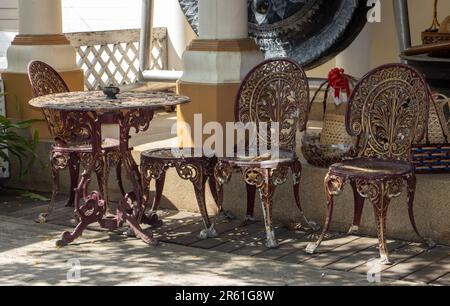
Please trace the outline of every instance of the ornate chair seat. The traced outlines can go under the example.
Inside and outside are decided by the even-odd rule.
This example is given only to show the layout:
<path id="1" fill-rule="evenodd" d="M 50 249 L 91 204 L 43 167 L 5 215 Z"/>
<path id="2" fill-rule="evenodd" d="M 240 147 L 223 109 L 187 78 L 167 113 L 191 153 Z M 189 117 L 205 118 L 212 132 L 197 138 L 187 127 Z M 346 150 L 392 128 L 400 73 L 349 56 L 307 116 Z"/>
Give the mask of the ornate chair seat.
<path id="1" fill-rule="evenodd" d="M 265 154 L 258 156 L 252 156 L 248 153 L 241 155 L 243 156 L 237 155 L 234 157 L 229 158 L 225 157 L 219 160 L 223 163 L 227 163 L 231 166 L 236 168 L 243 167 L 254 167 L 256 166 L 262 169 L 270 169 L 278 166 L 285 165 L 290 165 L 298 160 L 296 153 L 290 151 L 284 150 L 280 150 L 276 157 L 271 154 Z"/>
<path id="2" fill-rule="evenodd" d="M 175 148 L 163 148 L 161 149 L 149 150 L 141 153 L 141 171 L 144 187 L 144 201 L 148 203 L 150 186 L 151 181 L 155 179 L 156 185 L 156 191 L 152 206 L 150 213 L 147 217 L 148 223 L 155 226 L 160 226 L 162 222 L 158 218 L 156 213 L 159 208 L 165 182 L 166 172 L 169 168 L 175 168 L 180 178 L 192 182 L 197 200 L 199 209 L 202 216 L 205 228 L 200 234 L 200 238 L 204 239 L 209 238 L 216 237 L 217 234 L 211 224 L 207 210 L 205 198 L 205 185 L 208 180 L 213 197 L 217 199 L 213 169 L 217 159 L 204 156 L 199 157 L 194 148 L 181 149 Z"/>
<path id="3" fill-rule="evenodd" d="M 407 162 L 373 159 L 357 158 L 343 161 L 343 162 L 335 164 L 330 167 L 330 173 L 350 178 L 356 178 L 378 179 L 390 177 L 397 177 L 411 174 L 413 169 L 412 165 Z"/>
<path id="4" fill-rule="evenodd" d="M 67 146 L 61 146 L 56 144 L 52 147 L 54 151 L 65 152 L 70 152 L 87 153 L 91 153 L 92 151 L 92 145 L 88 144 L 80 144 L 76 145 L 74 144 Z M 107 152 L 120 149 L 119 148 L 119 140 L 115 139 L 105 139 L 102 144 L 102 148 Z"/>
<path id="5" fill-rule="evenodd" d="M 180 160 L 190 161 L 199 159 L 199 157 L 196 157 L 194 148 L 181 149 L 175 148 L 164 148 L 158 149 L 149 150 L 142 152 L 141 157 L 141 161 L 150 162 L 154 160 L 159 161 L 175 162 Z M 201 157 L 201 159 L 206 158 L 207 157 Z"/>

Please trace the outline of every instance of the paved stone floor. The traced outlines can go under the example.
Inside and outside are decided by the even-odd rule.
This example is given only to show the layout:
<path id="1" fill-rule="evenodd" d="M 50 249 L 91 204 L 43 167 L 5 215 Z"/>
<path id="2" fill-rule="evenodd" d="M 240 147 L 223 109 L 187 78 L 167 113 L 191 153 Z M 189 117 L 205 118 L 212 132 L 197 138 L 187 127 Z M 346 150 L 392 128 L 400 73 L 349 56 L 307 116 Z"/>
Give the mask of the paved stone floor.
<path id="1" fill-rule="evenodd" d="M 109 233 L 94 226 L 77 242 L 59 250 L 53 243 L 63 231 L 73 227 L 72 212 L 60 202 L 48 224 L 42 225 L 32 222 L 38 213 L 42 211 L 46 203 L 9 195 L 0 195 L 0 285 L 64 285 L 68 284 L 101 285 L 283 285 L 378 285 L 368 281 L 367 272 L 373 268 L 372 262 L 378 255 L 377 238 L 349 236 L 337 233 L 330 234 L 318 254 L 312 256 L 305 253 L 304 249 L 307 243 L 316 239 L 318 235 L 293 231 L 278 225 L 276 232 L 280 245 L 279 249 L 269 250 L 264 247 L 264 233 L 262 224 L 258 222 L 243 227 L 239 220 L 220 224 L 217 228 L 220 234 L 218 239 L 200 240 L 197 236 L 202 226 L 200 218 L 197 214 L 173 211 L 161 211 L 165 225 L 155 230 L 155 235 L 162 243 L 157 247 L 150 247 L 135 239 L 125 237 L 119 232 Z M 450 247 L 439 246 L 429 251 L 420 244 L 400 241 L 389 241 L 393 266 L 383 266 L 380 276 L 382 285 L 422 284 L 450 285 Z M 68 280 L 67 275 L 75 275 L 71 265 L 80 263 L 80 280 Z M 379 279 L 377 275 L 368 279 Z"/>

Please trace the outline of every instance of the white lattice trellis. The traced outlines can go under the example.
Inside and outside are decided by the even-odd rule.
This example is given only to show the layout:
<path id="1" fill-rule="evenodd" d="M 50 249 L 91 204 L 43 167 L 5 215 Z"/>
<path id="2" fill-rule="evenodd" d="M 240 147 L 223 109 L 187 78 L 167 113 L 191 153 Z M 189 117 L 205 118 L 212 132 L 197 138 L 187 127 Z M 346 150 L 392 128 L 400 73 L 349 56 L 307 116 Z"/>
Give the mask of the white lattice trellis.
<path id="1" fill-rule="evenodd" d="M 133 84 L 138 80 L 139 66 L 139 51 L 140 29 L 133 29 L 131 30 L 125 30 L 93 32 L 68 33 L 66 35 L 77 50 L 77 62 L 80 68 L 84 69 L 85 77 L 85 87 L 89 90 L 95 90 L 101 87 L 112 85 L 116 86 Z M 153 36 L 151 56 L 151 69 L 159 70 L 163 70 L 167 69 L 167 28 L 155 28 L 153 31 Z"/>

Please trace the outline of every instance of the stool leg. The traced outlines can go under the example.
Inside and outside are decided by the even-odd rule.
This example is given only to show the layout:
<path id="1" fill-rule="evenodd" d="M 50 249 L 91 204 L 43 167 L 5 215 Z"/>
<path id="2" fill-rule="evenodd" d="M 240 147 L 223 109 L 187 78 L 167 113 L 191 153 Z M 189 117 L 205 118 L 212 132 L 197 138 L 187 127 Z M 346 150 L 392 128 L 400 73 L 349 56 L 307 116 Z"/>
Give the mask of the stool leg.
<path id="1" fill-rule="evenodd" d="M 236 219 L 234 215 L 229 211 L 224 211 L 223 207 L 224 185 L 229 182 L 232 176 L 232 167 L 226 163 L 219 161 L 215 166 L 213 171 L 214 175 L 214 180 L 216 185 L 217 205 L 218 210 L 215 218 L 214 219 L 213 226 L 225 220 L 232 220 Z"/>
<path id="2" fill-rule="evenodd" d="M 148 167 L 148 165 L 144 162 L 141 166 L 141 170 L 143 186 L 143 197 L 144 201 L 145 209 L 149 206 L 150 186 L 152 178 L 156 178 L 155 181 L 156 191 L 155 189 L 155 194 L 150 211 L 147 215 L 144 214 L 142 221 L 144 223 L 152 226 L 153 227 L 158 227 L 162 226 L 163 222 L 159 218 L 157 214 L 162 196 L 165 182 L 166 174 L 166 168 L 163 162 L 162 164 L 157 163 L 155 169 L 152 170 L 152 167 Z"/>
<path id="3" fill-rule="evenodd" d="M 195 165 L 191 165 L 187 167 L 192 167 L 197 169 L 197 177 L 191 179 L 194 186 L 194 189 L 200 213 L 201 213 L 205 229 L 201 231 L 199 237 L 202 239 L 214 238 L 218 236 L 213 224 L 211 224 L 208 213 L 206 204 L 205 195 L 205 190 L 206 182 L 208 178 L 203 167 L 201 165 L 197 166 Z"/>
<path id="4" fill-rule="evenodd" d="M 165 183 L 166 173 L 167 172 L 163 171 L 160 176 L 155 182 L 155 197 L 154 197 L 152 205 L 151 210 L 147 218 L 149 218 L 150 222 L 153 227 L 158 227 L 162 226 L 163 222 L 163 221 L 158 218 L 157 211 L 159 210 L 160 204 L 162 197 Z M 149 192 L 149 188 L 150 186 L 149 185 L 147 189 L 148 191 L 146 192 Z"/>

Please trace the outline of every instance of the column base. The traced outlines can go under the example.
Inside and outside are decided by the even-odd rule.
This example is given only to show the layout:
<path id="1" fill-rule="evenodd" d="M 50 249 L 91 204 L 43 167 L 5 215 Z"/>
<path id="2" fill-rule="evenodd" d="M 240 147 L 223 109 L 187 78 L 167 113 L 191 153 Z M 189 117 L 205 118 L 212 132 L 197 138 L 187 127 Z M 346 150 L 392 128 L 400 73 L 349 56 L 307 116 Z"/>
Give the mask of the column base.
<path id="1" fill-rule="evenodd" d="M 234 112 L 236 95 L 241 83 L 214 84 L 201 84 L 195 83 L 179 82 L 178 87 L 179 94 L 185 95 L 191 98 L 191 102 L 185 105 L 179 106 L 178 107 L 177 115 L 178 123 L 187 123 L 191 129 L 191 143 L 183 143 L 183 146 L 194 146 L 194 114 L 202 114 L 202 121 L 203 125 L 207 124 L 209 122 L 218 122 L 224 127 L 227 122 L 235 122 Z M 209 136 L 207 135 L 202 139 L 204 140 Z M 202 131 L 204 126 L 202 126 Z"/>

